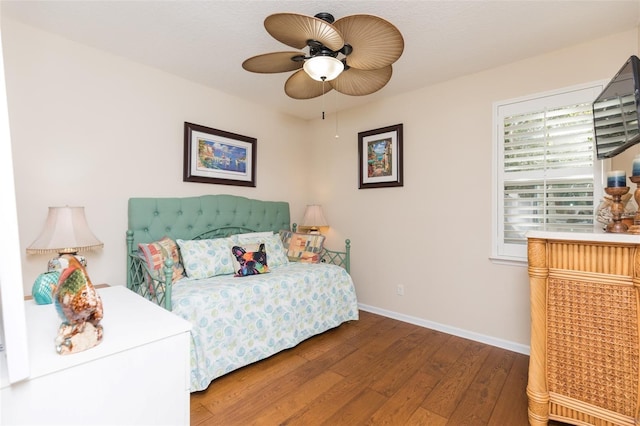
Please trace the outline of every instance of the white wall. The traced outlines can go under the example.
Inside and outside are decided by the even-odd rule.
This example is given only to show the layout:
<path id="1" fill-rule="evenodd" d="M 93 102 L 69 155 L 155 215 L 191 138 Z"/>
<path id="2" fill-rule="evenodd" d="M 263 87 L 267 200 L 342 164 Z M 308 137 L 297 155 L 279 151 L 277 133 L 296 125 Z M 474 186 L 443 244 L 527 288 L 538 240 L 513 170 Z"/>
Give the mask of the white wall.
<path id="1" fill-rule="evenodd" d="M 93 281 L 124 285 L 126 202 L 130 196 L 182 196 L 209 193 L 229 193 L 263 199 L 284 199 L 292 204 L 292 220 L 300 220 L 306 203 L 321 202 L 330 225 L 327 245 L 338 249 L 345 237 L 352 240 L 352 272 L 360 302 L 383 312 L 431 325 L 437 325 L 521 351 L 529 343 L 529 299 L 526 267 L 491 263 L 491 208 L 492 108 L 493 102 L 612 77 L 629 55 L 638 53 L 638 34 L 632 31 L 425 88 L 378 103 L 340 113 L 338 123 L 339 139 L 335 139 L 335 116 L 309 123 L 290 118 L 158 71 L 59 38 L 11 21 L 3 23 L 5 54 L 21 242 L 23 249 L 38 235 L 49 205 L 84 204 L 91 228 L 105 242 L 104 250 L 87 255 Z M 258 138 L 258 187 L 254 189 L 182 182 L 182 123 L 186 121 Z M 358 190 L 357 133 L 398 123 L 404 123 L 404 187 Z M 23 256 L 25 293 L 29 293 L 32 281 L 44 268 L 49 256 Z M 397 283 L 405 285 L 404 297 L 394 294 Z M 312 182 L 289 178 L 312 174 Z M 302 165 L 315 167 L 315 173 L 302 173 Z"/>
<path id="2" fill-rule="evenodd" d="M 17 213 L 15 195 L 14 172 L 9 125 L 8 107 L 4 74 L 4 56 L 0 51 L 0 207 L 0 233 L 2 240 L 0 247 L 0 388 L 28 377 L 30 372 L 26 322 L 22 286 L 22 269 L 14 267 L 20 263 L 20 250 Z"/>
<path id="3" fill-rule="evenodd" d="M 475 333 L 474 338 L 502 339 L 516 344 L 516 350 L 525 348 L 529 341 L 529 292 L 526 266 L 511 266 L 496 264 L 489 260 L 491 245 L 492 106 L 494 102 L 613 77 L 628 57 L 638 52 L 637 31 L 631 31 L 429 87 L 338 115 L 340 139 L 334 139 L 335 120 L 333 116 L 314 122 L 317 137 L 314 144 L 317 172 L 322 184 L 316 188 L 316 197 L 323 206 L 336 238 L 332 242 L 349 236 L 353 244 L 352 273 L 361 303 L 429 325 L 442 325 L 454 332 L 456 328 Z M 358 189 L 357 133 L 398 123 L 404 124 L 404 188 Z M 396 296 L 396 284 L 404 284 L 405 296 Z"/>
<path id="4" fill-rule="evenodd" d="M 226 193 L 261 199 L 290 201 L 293 220 L 300 220 L 306 204 L 306 182 L 302 179 L 290 179 L 289 172 L 301 177 L 304 165 L 296 160 L 305 154 L 304 122 L 243 101 L 151 68 L 72 42 L 4 18 L 3 35 L 12 141 L 25 294 L 30 294 L 32 283 L 53 255 L 25 255 L 25 248 L 38 236 L 46 217 L 48 206 L 83 205 L 91 228 L 104 245 L 104 249 L 86 253 L 89 273 L 94 283 L 125 284 L 125 232 L 127 228 L 127 199 L 136 196 L 185 196 Z M 182 182 L 183 164 L 183 125 L 185 121 L 257 138 L 257 188 Z"/>

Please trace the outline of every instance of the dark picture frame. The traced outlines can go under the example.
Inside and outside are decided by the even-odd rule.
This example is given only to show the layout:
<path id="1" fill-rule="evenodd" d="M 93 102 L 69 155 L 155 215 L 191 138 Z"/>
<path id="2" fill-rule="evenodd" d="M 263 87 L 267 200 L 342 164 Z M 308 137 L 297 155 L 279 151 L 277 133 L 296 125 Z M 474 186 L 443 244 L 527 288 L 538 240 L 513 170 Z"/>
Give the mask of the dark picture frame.
<path id="1" fill-rule="evenodd" d="M 359 189 L 403 186 L 403 123 L 358 133 L 359 182 Z"/>
<path id="2" fill-rule="evenodd" d="M 220 130 L 192 123 L 184 122 L 184 149 L 183 182 L 193 182 L 256 187 L 256 159 L 257 139 Z"/>

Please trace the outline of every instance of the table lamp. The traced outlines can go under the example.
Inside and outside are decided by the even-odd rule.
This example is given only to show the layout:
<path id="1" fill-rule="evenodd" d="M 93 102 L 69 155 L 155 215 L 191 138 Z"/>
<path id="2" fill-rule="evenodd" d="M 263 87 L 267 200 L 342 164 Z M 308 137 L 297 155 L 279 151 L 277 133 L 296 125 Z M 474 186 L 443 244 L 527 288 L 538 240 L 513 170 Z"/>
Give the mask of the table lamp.
<path id="1" fill-rule="evenodd" d="M 309 228 L 309 233 L 315 234 L 319 234 L 318 228 L 324 226 L 329 226 L 327 221 L 323 213 L 322 209 L 320 205 L 307 205 L 303 220 L 301 225 Z"/>
<path id="2" fill-rule="evenodd" d="M 48 215 L 42 232 L 31 244 L 26 250 L 27 254 L 58 253 L 59 256 L 52 259 L 48 262 L 48 271 L 38 276 L 32 288 L 32 294 L 36 303 L 41 304 L 52 303 L 52 288 L 56 285 L 61 271 L 67 267 L 65 259 L 58 257 L 64 254 L 75 255 L 82 265 L 86 267 L 86 260 L 83 256 L 79 256 L 77 252 L 93 250 L 105 246 L 92 232 L 89 227 L 84 212 L 84 207 L 65 207 L 49 207 Z"/>

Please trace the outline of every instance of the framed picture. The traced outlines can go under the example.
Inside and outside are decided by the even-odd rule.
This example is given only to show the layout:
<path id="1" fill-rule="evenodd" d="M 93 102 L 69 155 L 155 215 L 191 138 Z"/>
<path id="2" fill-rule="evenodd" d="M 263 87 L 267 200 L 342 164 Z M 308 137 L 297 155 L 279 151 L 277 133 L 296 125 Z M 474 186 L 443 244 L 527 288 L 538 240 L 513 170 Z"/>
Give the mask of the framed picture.
<path id="1" fill-rule="evenodd" d="M 184 122 L 184 152 L 183 181 L 256 187 L 256 139 L 195 124 Z"/>
<path id="2" fill-rule="evenodd" d="M 399 124 L 391 126 L 358 133 L 359 181 L 359 189 L 403 186 L 403 124 Z"/>

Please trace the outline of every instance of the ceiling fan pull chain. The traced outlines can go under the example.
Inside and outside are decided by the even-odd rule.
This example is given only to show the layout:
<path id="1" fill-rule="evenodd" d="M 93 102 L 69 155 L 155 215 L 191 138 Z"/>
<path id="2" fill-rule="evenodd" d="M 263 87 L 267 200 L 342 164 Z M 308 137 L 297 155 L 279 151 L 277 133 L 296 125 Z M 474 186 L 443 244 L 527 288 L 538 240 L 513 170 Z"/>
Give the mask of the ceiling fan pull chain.
<path id="1" fill-rule="evenodd" d="M 324 121 L 325 117 L 325 78 L 323 78 L 322 81 L 322 118 Z"/>
<path id="2" fill-rule="evenodd" d="M 339 138 L 338 125 L 338 108 L 337 93 L 334 93 L 334 97 L 335 103 L 334 101 L 335 111 L 335 138 L 337 139 Z"/>

